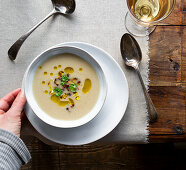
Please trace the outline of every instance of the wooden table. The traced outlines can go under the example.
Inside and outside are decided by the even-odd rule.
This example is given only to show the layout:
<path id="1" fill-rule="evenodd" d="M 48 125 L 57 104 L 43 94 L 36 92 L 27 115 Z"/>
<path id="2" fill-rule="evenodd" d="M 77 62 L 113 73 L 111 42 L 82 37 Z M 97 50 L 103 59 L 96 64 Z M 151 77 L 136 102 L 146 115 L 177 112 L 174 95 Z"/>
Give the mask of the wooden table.
<path id="1" fill-rule="evenodd" d="M 157 142 L 180 141 L 184 141 L 186 138 L 186 113 L 185 104 L 186 100 L 185 96 L 186 88 L 186 27 L 186 0 L 177 0 L 177 2 L 173 12 L 168 18 L 158 25 L 154 33 L 150 35 L 150 78 L 150 94 L 159 114 L 159 118 L 157 122 L 149 126 L 150 134 L 150 142 Z"/>
<path id="2" fill-rule="evenodd" d="M 149 138 L 150 143 L 161 142 L 167 142 L 186 141 L 186 94 L 185 96 L 186 88 L 186 8 L 186 0 L 177 0 L 175 8 L 171 15 L 165 20 L 157 26 L 156 30 L 150 35 L 150 89 L 150 94 L 159 114 L 159 118 L 157 122 L 149 126 L 150 134 Z M 28 145 L 28 147 L 32 155 L 32 161 L 21 169 L 66 169 L 103 169 L 124 169 L 122 168 L 131 169 L 157 169 L 160 167 L 166 169 L 170 169 L 174 167 L 177 161 L 176 159 L 181 154 L 174 151 L 172 144 L 158 145 L 154 145 L 152 144 L 143 146 L 117 145 L 94 145 L 78 146 L 74 147 L 70 146 L 64 146 L 56 147 L 47 145 L 34 138 Z M 181 159 L 177 162 L 185 161 L 186 156 L 182 153 Z M 161 150 L 165 150 L 166 151 L 162 154 Z M 154 163 L 153 168 L 151 165 Z"/>

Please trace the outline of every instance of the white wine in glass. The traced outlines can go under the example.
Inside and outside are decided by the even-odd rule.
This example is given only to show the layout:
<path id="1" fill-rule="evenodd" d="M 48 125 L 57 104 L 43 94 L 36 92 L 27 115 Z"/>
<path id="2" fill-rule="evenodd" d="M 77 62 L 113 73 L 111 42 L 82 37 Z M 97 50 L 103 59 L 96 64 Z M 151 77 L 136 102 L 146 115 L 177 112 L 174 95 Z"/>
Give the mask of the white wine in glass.
<path id="1" fill-rule="evenodd" d="M 129 15 L 127 12 L 125 20 L 125 25 L 128 31 L 132 34 L 138 36 L 145 36 L 147 35 L 147 31 L 148 29 L 150 34 L 155 28 L 156 23 L 166 18 L 172 11 L 174 7 L 175 1 L 176 0 L 127 0 L 127 4 L 129 9 Z"/>

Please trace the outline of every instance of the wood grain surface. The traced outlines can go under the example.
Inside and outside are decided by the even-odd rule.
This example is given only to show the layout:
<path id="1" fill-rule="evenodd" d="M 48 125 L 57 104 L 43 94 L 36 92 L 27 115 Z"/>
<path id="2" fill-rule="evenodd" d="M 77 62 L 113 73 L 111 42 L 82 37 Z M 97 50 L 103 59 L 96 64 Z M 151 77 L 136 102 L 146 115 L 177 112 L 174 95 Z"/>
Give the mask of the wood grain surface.
<path id="1" fill-rule="evenodd" d="M 137 145 L 98 145 L 72 146 L 65 146 L 55 147 L 47 145 L 38 140 L 35 140 L 29 144 L 28 147 L 32 155 L 32 160 L 26 165 L 22 167 L 22 170 L 137 170 L 155 170 L 160 169 L 164 170 L 169 169 L 179 170 L 186 169 L 185 161 L 186 157 L 186 149 L 179 150 L 180 146 L 176 146 L 173 144 L 159 144 Z"/>
<path id="2" fill-rule="evenodd" d="M 150 77 L 149 75 L 150 83 L 150 94 L 155 105 L 159 113 L 159 118 L 157 122 L 149 126 L 150 134 L 150 142 L 159 142 L 180 141 L 184 141 L 186 138 L 185 130 L 186 132 L 186 106 L 185 102 L 186 82 L 186 31 L 185 27 L 186 25 L 186 13 L 185 9 L 186 1 L 177 1 L 175 8 L 171 15 L 164 21 L 158 25 L 154 33 L 150 35 Z M 168 25 L 163 25 L 166 23 Z"/>
<path id="3" fill-rule="evenodd" d="M 149 126 L 150 134 L 149 139 L 151 143 L 157 143 L 168 142 L 164 144 L 132 145 L 89 145 L 73 147 L 71 146 L 60 146 L 56 147 L 47 145 L 35 138 L 29 138 L 27 145 L 32 155 L 32 159 L 30 163 L 22 167 L 22 170 L 51 170 L 49 169 L 56 170 L 60 169 L 71 170 L 78 170 L 82 169 L 91 170 L 95 170 L 136 169 L 186 169 L 186 164 L 184 164 L 186 157 L 186 146 L 185 150 L 181 150 L 170 142 L 186 141 L 186 94 L 186 28 L 186 0 L 177 0 L 174 11 L 172 13 L 167 19 L 158 24 L 157 28 L 150 36 L 150 77 L 150 94 L 155 105 L 159 113 L 159 118 L 157 122 Z"/>

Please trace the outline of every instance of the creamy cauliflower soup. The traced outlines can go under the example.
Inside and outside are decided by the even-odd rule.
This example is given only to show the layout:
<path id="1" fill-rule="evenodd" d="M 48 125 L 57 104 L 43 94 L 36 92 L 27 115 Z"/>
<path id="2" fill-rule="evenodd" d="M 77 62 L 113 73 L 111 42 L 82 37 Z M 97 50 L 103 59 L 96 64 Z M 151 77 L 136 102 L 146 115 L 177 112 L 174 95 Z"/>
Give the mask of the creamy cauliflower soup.
<path id="1" fill-rule="evenodd" d="M 35 74 L 33 84 L 33 90 L 35 99 L 42 110 L 49 115 L 54 118 L 64 120 L 75 120 L 80 118 L 87 114 L 93 108 L 97 101 L 99 94 L 100 86 L 97 74 L 93 67 L 88 63 L 84 60 L 78 56 L 71 54 L 61 54 L 49 58 L 40 66 L 38 68 Z"/>

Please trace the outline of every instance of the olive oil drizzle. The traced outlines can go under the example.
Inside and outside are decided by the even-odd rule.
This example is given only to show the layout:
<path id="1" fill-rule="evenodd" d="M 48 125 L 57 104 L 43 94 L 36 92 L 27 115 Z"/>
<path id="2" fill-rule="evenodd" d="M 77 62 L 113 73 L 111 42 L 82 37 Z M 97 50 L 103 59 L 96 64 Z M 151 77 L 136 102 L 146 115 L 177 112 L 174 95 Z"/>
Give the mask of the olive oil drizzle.
<path id="1" fill-rule="evenodd" d="M 74 105 L 74 100 L 70 98 L 68 100 L 62 101 L 59 99 L 61 98 L 55 95 L 52 95 L 51 98 L 52 101 L 62 107 L 64 107 L 68 105 L 69 104 L 72 108 Z"/>
<path id="2" fill-rule="evenodd" d="M 51 98 L 52 101 L 62 107 L 64 107 L 69 104 L 69 101 L 61 101 L 59 96 L 58 98 L 56 95 L 52 95 Z"/>
<path id="3" fill-rule="evenodd" d="M 74 71 L 75 70 L 71 67 L 66 67 L 64 70 L 64 72 L 68 74 L 72 74 Z"/>
<path id="4" fill-rule="evenodd" d="M 83 94 L 84 93 L 88 93 L 90 91 L 92 84 L 91 85 L 91 80 L 90 79 L 86 79 L 84 83 L 84 85 L 82 89 Z"/>
<path id="5" fill-rule="evenodd" d="M 70 79 L 70 77 L 69 79 L 70 74 L 74 73 L 74 69 L 71 67 L 66 67 L 64 70 L 64 71 L 59 68 L 62 68 L 62 66 L 60 65 L 52 67 L 54 70 L 58 70 L 59 69 L 61 70 L 57 72 L 58 77 L 51 78 L 48 83 L 49 91 L 48 90 L 44 90 L 44 93 L 47 94 L 51 95 L 50 97 L 51 101 L 52 101 L 57 104 L 61 107 L 66 107 L 64 106 L 70 105 L 71 108 L 75 106 L 75 102 L 73 101 L 75 100 L 78 101 L 80 100 L 80 96 L 79 96 L 78 92 L 69 93 L 69 91 L 67 87 L 68 92 L 64 92 L 61 96 L 56 96 L 56 95 L 51 84 L 53 82 L 54 82 L 54 86 L 56 85 L 64 91 L 64 86 L 61 85 L 56 83 L 57 79 L 59 81 L 63 78 L 61 78 L 66 72 L 68 79 L 69 77 L 68 83 L 71 83 L 68 85 L 74 84 L 72 83 L 76 84 L 77 89 L 78 91 L 80 86 L 81 88 L 83 93 L 87 93 L 90 91 L 92 84 L 90 79 L 85 79 L 84 84 L 83 86 L 81 83 L 81 81 L 77 80 L 79 79 L 75 77 Z M 56 74 L 51 72 L 49 75 L 51 77 L 55 75 Z M 45 71 L 44 73 L 43 71 L 43 75 L 46 76 L 49 74 Z M 79 68 L 78 71 L 81 72 L 83 71 L 83 68 Z M 44 81 L 42 81 L 42 85 L 44 85 L 47 83 Z M 42 66 L 39 66 L 38 69 L 41 70 L 42 68 Z M 74 100 L 71 97 L 70 99 L 71 94 L 74 98 Z M 65 110 L 71 111 L 69 109 L 69 108 Z"/>

